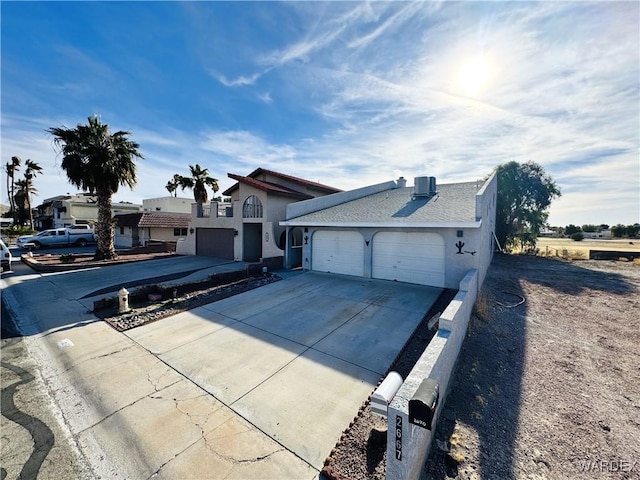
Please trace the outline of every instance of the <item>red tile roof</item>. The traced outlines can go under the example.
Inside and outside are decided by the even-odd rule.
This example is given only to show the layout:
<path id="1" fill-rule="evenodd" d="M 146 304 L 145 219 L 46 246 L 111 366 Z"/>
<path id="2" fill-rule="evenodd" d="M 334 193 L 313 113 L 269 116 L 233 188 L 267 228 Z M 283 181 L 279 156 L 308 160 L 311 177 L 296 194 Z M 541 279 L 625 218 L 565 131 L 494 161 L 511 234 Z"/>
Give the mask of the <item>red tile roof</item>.
<path id="1" fill-rule="evenodd" d="M 115 217 L 118 226 L 145 227 L 157 227 L 180 228 L 186 228 L 191 220 L 191 214 L 182 213 L 160 212 L 139 212 L 141 213 L 121 214 L 116 214 Z"/>
<path id="2" fill-rule="evenodd" d="M 310 187 L 317 190 L 323 191 L 328 194 L 340 192 L 341 190 L 329 186 L 273 171 L 268 169 L 258 168 L 247 176 L 242 176 L 228 173 L 228 177 L 243 183 L 248 184 L 265 191 L 277 193 L 283 195 L 296 197 L 300 199 L 306 199 L 313 198 L 311 195 L 271 182 L 262 181 L 255 178 L 262 174 L 268 174 L 306 187 Z M 223 195 L 230 195 L 233 191 L 239 187 L 239 184 L 236 184 L 223 192 Z"/>

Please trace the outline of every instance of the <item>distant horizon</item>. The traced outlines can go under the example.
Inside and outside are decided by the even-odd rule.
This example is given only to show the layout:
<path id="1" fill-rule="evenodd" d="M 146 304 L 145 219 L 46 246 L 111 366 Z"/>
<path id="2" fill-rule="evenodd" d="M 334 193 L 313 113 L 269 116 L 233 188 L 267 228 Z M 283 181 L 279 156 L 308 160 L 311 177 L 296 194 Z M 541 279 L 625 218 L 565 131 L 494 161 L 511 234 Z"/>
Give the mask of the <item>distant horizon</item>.
<path id="1" fill-rule="evenodd" d="M 628 225 L 640 222 L 640 3 L 631 1 L 611 2 L 162 2 L 0 2 L 1 80 L 0 149 L 3 166 L 14 156 L 35 161 L 45 170 L 33 180 L 38 192 L 32 203 L 73 190 L 60 167 L 61 159 L 47 128 L 83 124 L 95 114 L 114 131 L 128 130 L 145 158 L 137 162 L 139 181 L 133 191 L 122 186 L 112 200 L 141 204 L 143 198 L 161 198 L 173 174 L 188 175 L 190 165 L 199 164 L 218 180 L 222 192 L 235 183 L 226 173 L 246 175 L 257 168 L 266 168 L 347 190 L 397 179 L 434 175 L 440 184 L 483 179 L 499 165 L 512 161 L 539 163 L 561 189 L 562 196 L 551 203 L 550 225 L 587 224 L 594 215 Z M 5 173 L 0 184 L 2 201 L 7 202 Z"/>

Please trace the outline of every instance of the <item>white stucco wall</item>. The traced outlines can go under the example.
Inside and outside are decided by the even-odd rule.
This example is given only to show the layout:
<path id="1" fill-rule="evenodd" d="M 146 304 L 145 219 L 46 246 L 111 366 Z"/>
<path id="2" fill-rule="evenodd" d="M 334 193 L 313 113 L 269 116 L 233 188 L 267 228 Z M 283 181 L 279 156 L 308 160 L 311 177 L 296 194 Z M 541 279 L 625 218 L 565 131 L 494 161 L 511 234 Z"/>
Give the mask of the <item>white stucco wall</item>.
<path id="1" fill-rule="evenodd" d="M 145 211 L 158 211 L 176 213 L 191 213 L 191 205 L 193 202 L 192 198 L 167 196 L 163 197 L 148 199 L 143 199 L 142 210 Z"/>
<path id="2" fill-rule="evenodd" d="M 121 231 L 121 227 L 116 227 L 114 235 L 114 244 L 116 248 L 130 248 L 134 246 L 132 240 L 132 227 L 127 226 L 122 228 L 122 234 Z"/>
<path id="3" fill-rule="evenodd" d="M 175 236 L 173 227 L 152 227 L 147 230 L 150 230 L 150 239 L 155 240 L 174 242 L 181 238 L 185 238 L 187 235 Z"/>

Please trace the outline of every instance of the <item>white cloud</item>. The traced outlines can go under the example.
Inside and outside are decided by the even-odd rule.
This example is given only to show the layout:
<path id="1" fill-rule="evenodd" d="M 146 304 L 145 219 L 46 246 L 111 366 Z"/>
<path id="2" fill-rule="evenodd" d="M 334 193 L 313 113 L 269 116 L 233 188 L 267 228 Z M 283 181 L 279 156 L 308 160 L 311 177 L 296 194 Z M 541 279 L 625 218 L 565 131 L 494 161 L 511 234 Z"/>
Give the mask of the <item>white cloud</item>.
<path id="1" fill-rule="evenodd" d="M 228 87 L 232 87 L 245 86 L 253 85 L 264 73 L 257 73 L 250 76 L 240 76 L 232 80 L 227 79 L 227 77 L 221 74 L 218 74 L 214 72 L 211 72 L 211 75 L 217 80 L 224 85 Z"/>
<path id="2" fill-rule="evenodd" d="M 259 122 L 246 111 L 227 111 L 197 127 L 156 127 L 130 127 L 146 158 L 140 164 L 140 182 L 132 195 L 160 196 L 168 178 L 198 162 L 226 183 L 226 172 L 245 174 L 260 166 L 347 189 L 397 178 L 400 171 L 409 180 L 418 175 L 435 175 L 439 181 L 465 181 L 484 177 L 498 164 L 513 160 L 538 162 L 556 179 L 565 194 L 552 207 L 551 222 L 566 223 L 632 222 L 638 220 L 640 118 L 637 80 L 640 69 L 638 5 L 632 2 L 552 2 L 330 3 L 284 3 L 277 6 L 295 13 L 300 23 L 272 32 L 268 48 L 252 44 L 226 54 L 234 59 L 208 73 L 225 87 L 244 87 L 255 106 L 262 108 Z M 2 115 L 3 156 L 9 150 L 45 159 L 51 157 L 51 146 L 43 129 L 62 122 L 36 121 L 15 126 L 16 119 Z M 478 56 L 487 59 L 490 74 L 485 86 L 471 95 L 455 86 L 456 73 L 465 62 Z M 64 52 L 92 71 L 113 75 L 109 68 L 77 48 Z M 595 206 L 610 213 L 613 220 L 586 218 Z M 228 72 L 256 72 L 241 75 Z"/>

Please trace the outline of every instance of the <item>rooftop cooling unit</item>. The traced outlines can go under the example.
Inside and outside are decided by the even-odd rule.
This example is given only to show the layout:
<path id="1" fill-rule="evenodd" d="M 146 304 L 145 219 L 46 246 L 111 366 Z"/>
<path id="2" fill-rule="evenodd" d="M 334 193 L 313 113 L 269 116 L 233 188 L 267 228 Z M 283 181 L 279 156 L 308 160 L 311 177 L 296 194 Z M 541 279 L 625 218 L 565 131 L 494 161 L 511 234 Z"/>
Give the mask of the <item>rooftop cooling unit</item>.
<path id="1" fill-rule="evenodd" d="M 414 197 L 428 197 L 432 196 L 436 194 L 436 177 L 427 176 L 423 177 L 414 177 Z"/>

